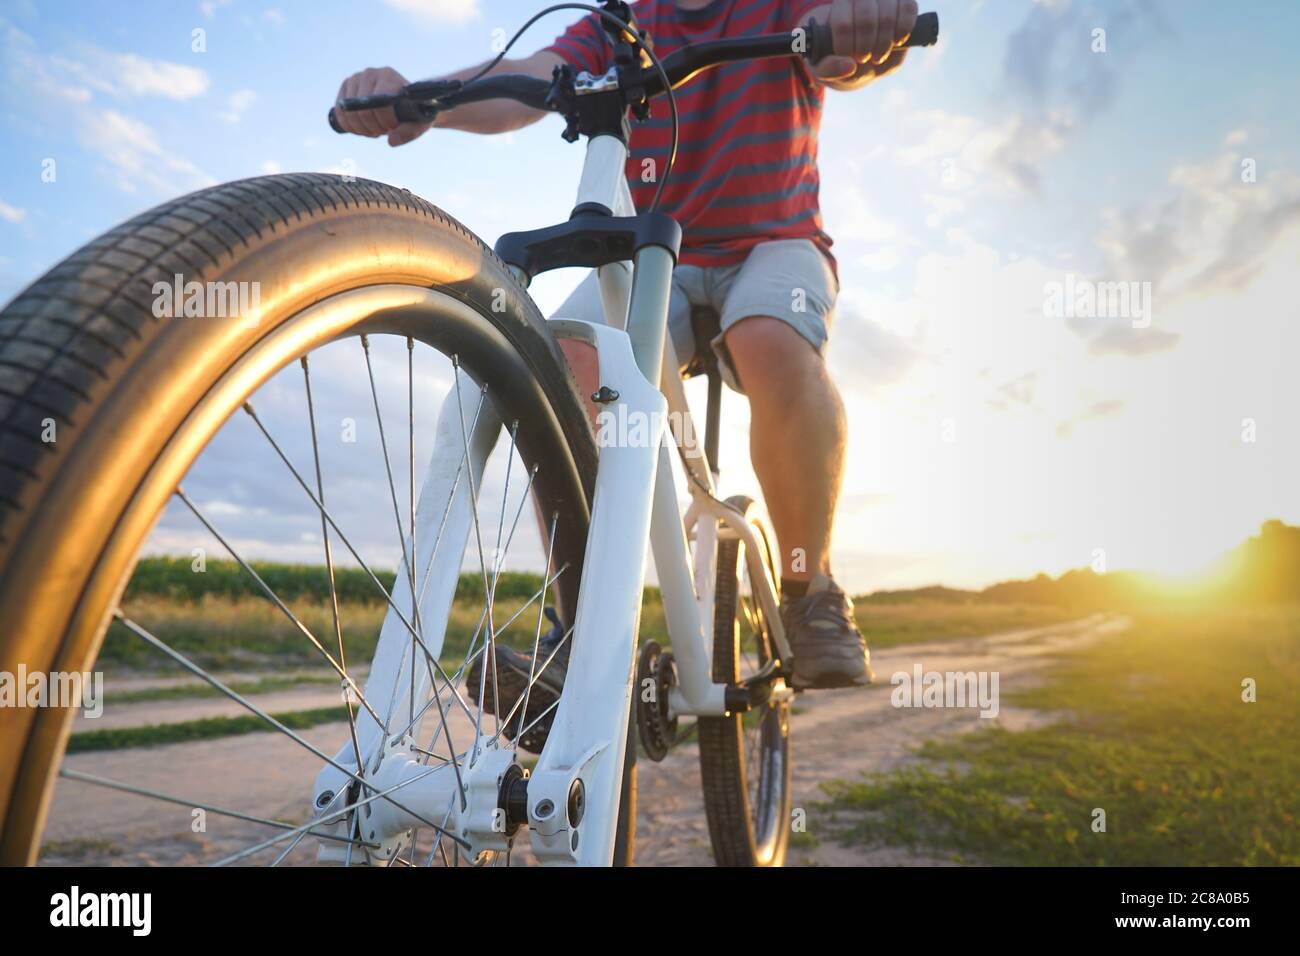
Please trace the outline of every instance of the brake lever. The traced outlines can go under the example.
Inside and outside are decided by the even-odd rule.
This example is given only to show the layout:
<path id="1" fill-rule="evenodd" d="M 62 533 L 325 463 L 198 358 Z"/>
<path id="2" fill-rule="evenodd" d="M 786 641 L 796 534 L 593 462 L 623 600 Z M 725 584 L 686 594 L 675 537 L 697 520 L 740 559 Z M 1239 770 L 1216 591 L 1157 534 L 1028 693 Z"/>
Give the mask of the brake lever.
<path id="1" fill-rule="evenodd" d="M 401 93 L 358 97 L 346 97 L 339 101 L 339 108 L 348 112 L 387 108 L 391 107 L 400 122 L 432 122 L 439 112 L 435 97 L 447 95 L 460 89 L 462 85 L 460 80 L 448 81 L 422 81 L 408 85 Z M 336 108 L 331 108 L 328 115 L 329 124 L 334 131 L 340 133 L 345 132 L 339 123 Z"/>

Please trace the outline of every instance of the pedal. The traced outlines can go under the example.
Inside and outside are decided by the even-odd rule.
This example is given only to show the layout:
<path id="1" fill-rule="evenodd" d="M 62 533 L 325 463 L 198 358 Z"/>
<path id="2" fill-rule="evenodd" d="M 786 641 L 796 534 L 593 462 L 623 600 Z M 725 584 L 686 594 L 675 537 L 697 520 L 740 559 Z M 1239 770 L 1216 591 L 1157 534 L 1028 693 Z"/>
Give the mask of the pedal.
<path id="1" fill-rule="evenodd" d="M 757 671 L 737 684 L 727 686 L 725 699 L 728 711 L 734 713 L 743 713 L 756 708 L 765 706 L 774 700 L 787 700 L 794 691 L 784 682 L 789 675 L 775 660 L 769 660 Z M 775 686 L 778 681 L 783 682 L 779 688 Z"/>
<path id="2" fill-rule="evenodd" d="M 636 688 L 638 733 L 644 756 L 655 762 L 661 762 L 676 741 L 677 733 L 677 718 L 670 715 L 669 700 L 671 689 L 678 684 L 672 653 L 663 651 L 655 641 L 647 641 L 642 646 L 638 655 Z"/>

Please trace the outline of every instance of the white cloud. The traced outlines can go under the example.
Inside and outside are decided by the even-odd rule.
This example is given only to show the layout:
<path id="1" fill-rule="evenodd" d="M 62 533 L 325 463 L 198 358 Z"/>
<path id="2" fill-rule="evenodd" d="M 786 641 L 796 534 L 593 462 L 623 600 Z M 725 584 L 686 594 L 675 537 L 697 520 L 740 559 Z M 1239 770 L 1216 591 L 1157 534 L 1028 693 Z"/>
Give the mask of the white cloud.
<path id="1" fill-rule="evenodd" d="M 170 194 L 214 184 L 215 180 L 193 164 L 160 145 L 152 129 L 145 123 L 110 109 L 106 110 L 88 110 L 80 117 L 78 131 L 84 145 L 102 157 L 115 172 L 118 186 L 127 192 L 134 193 L 142 185 L 159 192 Z"/>
<path id="2" fill-rule="evenodd" d="M 993 185 L 1005 192 L 1032 190 L 1038 185 L 1038 168 L 1063 147 L 1073 126 L 1068 113 L 1056 111 L 1040 121 L 1030 121 L 1021 115 L 1011 114 L 988 120 L 938 109 L 916 111 L 905 116 L 904 124 L 907 134 L 903 140 L 910 144 L 896 149 L 895 156 L 902 164 L 930 172 L 945 189 L 958 192 Z"/>
<path id="3" fill-rule="evenodd" d="M 1106 255 L 1108 272 L 1136 280 L 1149 281 L 1168 298 L 1202 294 L 1218 288 L 1243 288 L 1264 267 L 1277 240 L 1291 224 L 1300 223 L 1300 175 L 1285 167 L 1254 166 L 1255 181 L 1246 181 L 1247 158 L 1230 145 L 1205 161 L 1175 163 L 1167 177 L 1167 187 L 1145 201 L 1106 212 L 1098 244 Z M 1230 133 L 1225 142 L 1237 145 L 1242 141 Z"/>
<path id="4" fill-rule="evenodd" d="M 2 24 L 6 80 L 9 86 L 18 89 L 31 91 L 38 96 L 74 103 L 82 103 L 91 100 L 92 92 L 84 83 L 70 83 L 52 63 L 42 55 L 29 35 L 9 24 Z"/>
<path id="5" fill-rule="evenodd" d="M 209 77 L 202 69 L 168 61 L 148 59 L 131 53 L 116 53 L 84 45 L 78 51 L 78 57 L 53 54 L 46 61 L 54 72 L 76 80 L 88 89 L 119 98 L 156 96 L 179 101 L 191 99 L 205 93 L 210 85 Z"/>
<path id="6" fill-rule="evenodd" d="M 18 223 L 24 220 L 26 216 L 26 210 L 12 206 L 0 199 L 0 218 L 10 223 Z"/>
<path id="7" fill-rule="evenodd" d="M 237 91 L 229 96 L 226 108 L 218 112 L 218 117 L 224 122 L 231 124 L 238 124 L 245 113 L 257 99 L 257 93 L 252 90 L 247 89 Z"/>
<path id="8" fill-rule="evenodd" d="M 479 14 L 479 0 L 382 0 L 387 6 L 426 21 L 465 22 L 477 18 Z"/>
<path id="9" fill-rule="evenodd" d="M 862 256 L 858 261 L 868 269 L 874 272 L 888 272 L 895 268 L 900 260 L 898 254 L 890 247 L 886 246 Z"/>
<path id="10" fill-rule="evenodd" d="M 88 150 L 104 160 L 118 187 L 133 194 L 142 188 L 169 195 L 214 183 L 214 179 L 179 154 L 174 147 L 163 148 L 151 127 L 121 111 L 91 103 L 97 92 L 117 98 L 157 95 L 176 100 L 187 99 L 206 91 L 209 80 L 203 70 L 164 61 L 150 60 L 131 54 L 117 54 L 87 46 L 79 47 L 76 57 L 44 54 L 31 37 L 1 20 L 6 83 L 20 95 L 25 108 L 45 119 L 54 119 Z"/>
<path id="11" fill-rule="evenodd" d="M 154 95 L 175 100 L 186 100 L 203 94 L 208 89 L 210 82 L 206 72 L 195 67 L 159 60 L 149 60 L 133 54 L 109 55 L 116 68 L 116 79 L 121 89 L 129 94 L 143 96 Z"/>

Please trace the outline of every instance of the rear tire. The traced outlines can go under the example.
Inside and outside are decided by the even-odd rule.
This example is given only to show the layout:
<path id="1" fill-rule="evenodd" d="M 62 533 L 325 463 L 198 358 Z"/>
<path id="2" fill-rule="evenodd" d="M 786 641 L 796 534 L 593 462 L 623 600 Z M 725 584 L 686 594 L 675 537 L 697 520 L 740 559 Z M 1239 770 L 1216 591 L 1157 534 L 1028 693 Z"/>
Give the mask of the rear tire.
<path id="1" fill-rule="evenodd" d="M 720 866 L 775 867 L 784 865 L 790 828 L 789 704 L 770 702 L 748 713 L 697 719 L 701 773 L 709 830 L 716 863 Z M 760 625 L 756 634 L 745 614 L 740 580 L 747 576 L 740 540 L 719 541 L 715 601 L 713 681 L 732 685 L 773 657 L 771 637 L 755 607 L 752 613 Z M 770 545 L 761 524 L 753 523 L 766 552 L 761 557 L 775 581 L 775 574 Z M 739 495 L 726 502 L 749 516 L 754 504 L 750 499 Z"/>

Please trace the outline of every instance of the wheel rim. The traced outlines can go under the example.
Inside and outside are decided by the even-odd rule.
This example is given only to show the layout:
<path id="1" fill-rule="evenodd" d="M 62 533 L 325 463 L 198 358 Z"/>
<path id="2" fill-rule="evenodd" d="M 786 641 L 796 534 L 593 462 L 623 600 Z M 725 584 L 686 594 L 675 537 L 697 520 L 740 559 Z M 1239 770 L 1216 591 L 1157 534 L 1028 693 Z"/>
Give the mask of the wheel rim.
<path id="1" fill-rule="evenodd" d="M 275 444 L 247 397 L 290 366 L 299 355 L 309 356 L 329 344 L 344 345 L 340 340 L 387 334 L 405 338 L 409 362 L 416 341 L 438 350 L 455 340 L 477 365 L 507 356 L 512 348 L 502 335 L 464 303 L 432 290 L 386 285 L 342 294 L 317 305 L 284 322 L 237 360 L 196 406 L 158 460 L 153 464 L 103 552 L 72 618 L 83 629 L 98 616 L 103 625 L 104 609 L 94 607 L 96 596 L 119 591 L 146 531 L 162 513 L 146 514 L 169 484 L 176 487 L 180 502 L 210 531 L 220 539 L 220 529 L 180 487 L 177 474 L 187 472 L 234 411 L 242 406 L 268 440 Z M 511 428 L 506 479 L 499 514 L 493 514 L 497 553 L 489 563 L 484 553 L 486 529 L 479 529 L 479 511 L 475 501 L 475 539 L 471 541 L 483 571 L 485 603 L 481 622 L 456 673 L 443 673 L 445 692 L 454 692 L 474 656 L 481 655 L 519 619 L 536 612 L 534 647 L 541 632 L 541 607 L 556 593 L 564 607 L 574 607 L 582 545 L 572 528 L 586 521 L 586 490 L 572 460 L 561 462 L 556 474 L 543 475 L 537 470 L 521 476 L 516 459 L 537 461 L 563 446 L 564 438 L 553 415 L 537 414 L 528 423 L 536 429 L 524 437 L 518 427 Z M 563 501 L 570 515 L 561 523 L 558 514 L 551 524 L 542 589 L 535 599 L 515 609 L 514 617 L 503 622 L 495 616 L 495 589 L 509 557 L 510 543 L 525 511 L 524 502 L 534 494 L 548 502 Z M 314 467 L 299 467 L 295 476 L 320 521 L 325 566 L 329 572 L 334 628 L 339 653 L 330 662 L 363 707 L 382 723 L 378 707 L 366 700 L 357 680 L 350 678 L 343 649 L 329 540 L 344 545 L 364 568 L 366 561 L 357 553 L 333 512 L 327 476 L 321 475 L 310 359 L 301 365 L 311 429 Z M 6 851 L 16 841 L 35 839 L 52 782 L 50 770 L 62 748 L 34 729 L 24 758 L 23 770 L 5 826 Z M 369 346 L 364 349 L 397 528 L 404 524 L 385 433 Z M 275 823 L 254 814 L 224 813 L 208 801 L 187 797 L 178 801 L 251 824 L 270 825 Z M 129 632 L 161 650 L 166 643 L 125 612 L 118 619 Z M 407 529 L 414 518 L 414 401 L 411 397 L 410 447 Z M 502 405 L 533 407 L 519 398 L 529 386 L 514 376 L 514 398 L 502 392 Z M 116 780 L 115 790 L 158 799 L 160 791 Z M 59 656 L 59 670 L 86 670 L 84 666 L 69 667 L 78 649 L 64 645 Z M 443 758 L 457 759 L 457 749 L 444 717 Z M 523 725 L 523 715 L 531 710 L 522 698 L 507 717 Z M 38 714 L 38 721 L 71 721 L 71 712 Z M 401 568 L 416 577 L 403 538 Z M 429 854 L 447 860 L 446 841 L 439 839 Z M 300 844 L 308 831 L 290 832 L 283 844 Z M 282 601 L 279 608 L 304 632 L 309 631 Z M 512 470 L 522 492 L 512 501 L 509 494 Z M 456 363 L 455 376 L 470 376 L 473 365 Z M 82 774 L 74 780 L 108 786 L 102 778 Z M 439 758 L 436 730 L 426 760 Z M 355 742 L 354 710 L 349 702 L 348 731 Z M 329 658 L 329 641 L 317 640 L 317 650 Z M 244 570 L 252 569 L 234 547 L 231 553 Z M 289 458 L 277 449 L 290 472 L 295 469 Z M 473 409 L 462 409 L 462 422 L 475 413 Z M 445 708 L 433 698 L 426 707 Z M 498 725 L 493 729 L 499 738 L 505 730 Z M 485 717 L 480 709 L 477 718 L 481 728 Z M 98 654 L 98 638 L 90 651 Z M 320 496 L 311 498 L 313 484 Z M 533 687 L 542 670 L 527 686 Z"/>

